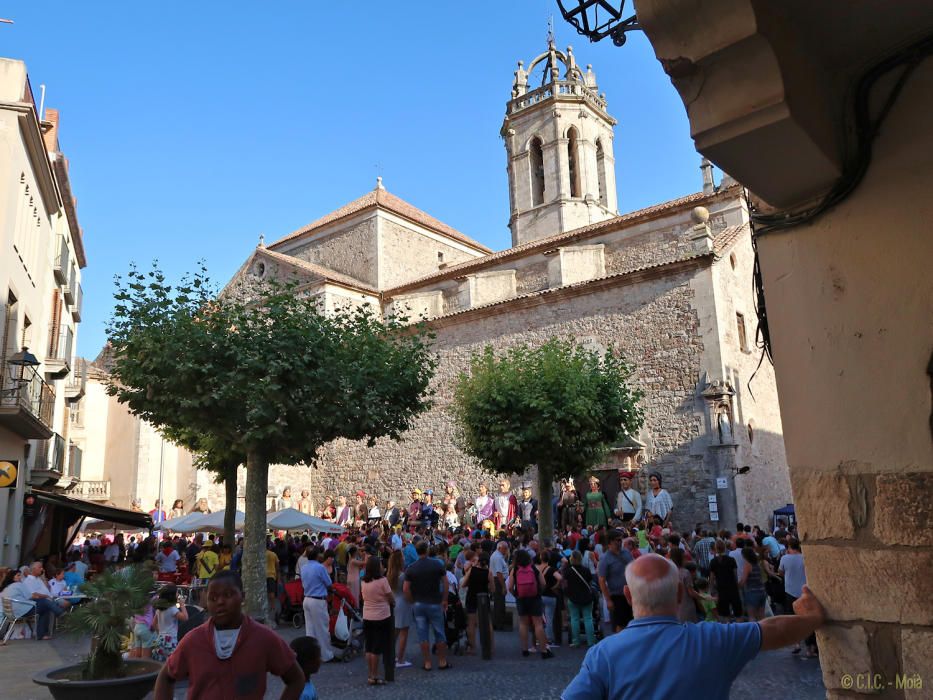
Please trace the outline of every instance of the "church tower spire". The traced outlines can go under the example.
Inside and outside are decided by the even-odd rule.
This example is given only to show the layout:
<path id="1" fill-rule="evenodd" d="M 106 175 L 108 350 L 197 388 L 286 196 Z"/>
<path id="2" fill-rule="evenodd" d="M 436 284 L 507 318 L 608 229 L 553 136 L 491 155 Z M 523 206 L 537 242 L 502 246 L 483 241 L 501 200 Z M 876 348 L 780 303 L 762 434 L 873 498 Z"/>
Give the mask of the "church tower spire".
<path id="1" fill-rule="evenodd" d="M 571 46 L 564 52 L 558 50 L 550 34 L 547 50 L 532 60 L 526 70 L 523 62 L 519 60 L 501 132 L 505 142 L 510 196 L 510 226 L 513 246 L 559 233 L 617 216 L 617 202 L 613 150 L 613 130 L 616 120 L 608 114 L 604 95 L 599 94 L 595 76 L 589 64 L 583 72 L 578 66 Z"/>

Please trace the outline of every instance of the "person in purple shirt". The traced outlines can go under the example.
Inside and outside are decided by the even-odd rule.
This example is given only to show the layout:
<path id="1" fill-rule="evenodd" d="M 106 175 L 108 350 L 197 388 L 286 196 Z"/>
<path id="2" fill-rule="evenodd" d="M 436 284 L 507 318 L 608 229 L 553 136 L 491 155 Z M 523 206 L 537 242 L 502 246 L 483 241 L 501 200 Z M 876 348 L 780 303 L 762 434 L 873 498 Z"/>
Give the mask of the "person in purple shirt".
<path id="1" fill-rule="evenodd" d="M 794 606 L 795 615 L 773 616 L 759 622 L 728 624 L 709 623 L 685 624 L 677 621 L 677 611 L 685 593 L 676 565 L 655 554 L 645 554 L 626 568 L 625 596 L 633 609 L 634 619 L 624 630 L 607 638 L 589 650 L 578 673 L 561 695 L 562 700 L 635 700 L 657 698 L 672 700 L 703 698 L 707 700 L 728 700 L 731 684 L 743 668 L 759 651 L 782 648 L 807 637 L 824 623 L 824 608 L 806 587 Z"/>

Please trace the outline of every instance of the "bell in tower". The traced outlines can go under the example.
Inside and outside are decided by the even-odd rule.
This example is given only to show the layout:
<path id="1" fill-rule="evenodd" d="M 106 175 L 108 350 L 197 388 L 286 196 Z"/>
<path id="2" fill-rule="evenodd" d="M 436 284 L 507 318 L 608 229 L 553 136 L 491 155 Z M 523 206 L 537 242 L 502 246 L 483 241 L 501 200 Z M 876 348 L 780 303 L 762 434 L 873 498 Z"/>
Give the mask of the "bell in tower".
<path id="1" fill-rule="evenodd" d="M 617 202 L 613 150 L 613 127 L 616 122 L 607 112 L 605 98 L 598 93 L 595 75 L 588 64 L 584 73 L 577 65 L 571 46 L 563 53 L 549 40 L 548 49 L 530 62 L 527 71 L 519 61 L 501 132 L 505 141 L 510 195 L 510 226 L 513 246 L 571 230 L 617 216 Z"/>

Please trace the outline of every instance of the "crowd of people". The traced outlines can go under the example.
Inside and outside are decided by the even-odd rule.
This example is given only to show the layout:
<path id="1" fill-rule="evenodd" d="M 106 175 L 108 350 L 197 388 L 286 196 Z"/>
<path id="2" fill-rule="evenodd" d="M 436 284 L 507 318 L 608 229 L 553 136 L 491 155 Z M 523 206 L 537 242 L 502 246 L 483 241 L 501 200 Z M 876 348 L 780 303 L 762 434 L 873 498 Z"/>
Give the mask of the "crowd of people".
<path id="1" fill-rule="evenodd" d="M 343 496 L 325 504 L 320 516 L 346 526 L 340 535 L 274 533 L 268 537 L 265 561 L 269 608 L 284 614 L 289 581 L 300 587 L 305 632 L 318 665 L 336 658 L 329 598 L 337 586 L 346 586 L 348 600 L 360 614 L 368 684 L 381 686 L 380 659 L 391 650 L 398 669 L 412 666 L 409 634 L 417 639 L 418 664 L 427 671 L 452 669 L 448 646 L 456 644 L 461 653 L 495 655 L 495 630 L 511 629 L 517 620 L 521 656 L 551 659 L 566 635 L 570 648 L 593 647 L 600 640 L 630 627 L 638 616 L 630 596 L 632 566 L 644 557 L 666 561 L 658 576 L 675 576 L 680 591 L 673 616 L 676 622 L 754 623 L 783 613 L 793 614 L 793 603 L 804 596 L 806 582 L 800 545 L 793 528 L 780 519 L 768 530 L 738 522 L 733 530 L 713 531 L 700 525 L 685 533 L 673 527 L 674 503 L 655 473 L 645 497 L 631 487 L 632 473 L 621 472 L 619 494 L 613 508 L 595 477 L 589 480 L 590 491 L 580 498 L 571 483 L 563 484 L 553 503 L 554 537 L 542 538 L 538 533 L 539 505 L 526 482 L 517 496 L 506 478 L 499 481 L 495 496 L 482 484 L 475 499 L 465 499 L 451 482 L 437 504 L 431 490 L 414 489 L 409 507 L 400 509 L 390 500 L 382 510 L 360 490 L 352 507 Z M 74 544 L 63 567 L 56 557 L 33 565 L 25 578 L 20 571 L 7 572 L 0 595 L 37 601 L 41 637 L 48 637 L 48 619 L 63 613 L 68 600 L 51 589 L 61 580 L 61 592 L 77 591 L 88 570 L 146 561 L 166 581 L 182 569 L 208 587 L 206 605 L 210 611 L 215 581 L 238 590 L 244 543 L 225 543 L 220 536 L 205 533 L 194 536 L 108 538 L 90 535 Z M 135 639 L 143 654 L 169 661 L 171 679 L 185 671 L 174 659 L 181 606 L 176 605 L 177 589 L 165 586 L 149 610 L 135 619 Z M 805 641 L 807 657 L 818 653 L 812 633 Z M 288 489 L 277 507 L 303 507 L 288 502 Z"/>

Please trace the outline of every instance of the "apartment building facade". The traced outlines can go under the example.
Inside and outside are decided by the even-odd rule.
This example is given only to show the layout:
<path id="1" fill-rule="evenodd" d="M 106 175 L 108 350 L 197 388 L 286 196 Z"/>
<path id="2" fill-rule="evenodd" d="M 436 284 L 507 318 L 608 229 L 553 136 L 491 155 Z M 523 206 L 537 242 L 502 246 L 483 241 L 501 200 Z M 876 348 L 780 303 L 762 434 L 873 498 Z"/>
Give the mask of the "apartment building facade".
<path id="1" fill-rule="evenodd" d="M 83 391 L 83 375 L 75 370 L 75 346 L 82 305 L 81 271 L 87 263 L 66 161 L 58 140 L 58 112 L 52 109 L 40 115 L 23 61 L 0 59 L 0 272 L 0 565 L 17 565 L 29 550 L 29 539 L 41 536 L 44 506 L 32 492 L 32 488 L 59 490 L 60 485 L 80 478 L 82 452 L 68 441 L 69 406 Z"/>

